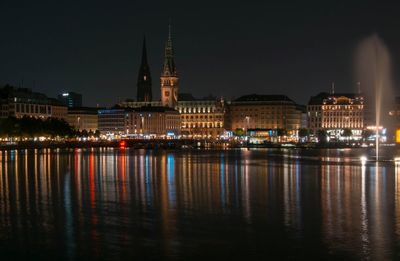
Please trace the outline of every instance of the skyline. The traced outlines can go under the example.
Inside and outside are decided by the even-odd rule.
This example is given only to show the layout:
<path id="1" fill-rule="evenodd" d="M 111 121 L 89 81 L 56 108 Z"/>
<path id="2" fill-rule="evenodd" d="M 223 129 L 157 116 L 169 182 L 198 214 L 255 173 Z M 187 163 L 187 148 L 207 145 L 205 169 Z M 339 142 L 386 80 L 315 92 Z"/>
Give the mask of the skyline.
<path id="1" fill-rule="evenodd" d="M 336 92 L 354 92 L 357 87 L 353 71 L 353 57 L 358 44 L 365 38 L 375 32 L 382 37 L 392 55 L 393 71 L 397 71 L 400 52 L 400 38 L 395 34 L 399 23 L 395 18 L 396 9 L 391 6 L 376 6 L 372 3 L 324 6 L 316 3 L 311 5 L 303 4 L 269 4 L 255 3 L 244 6 L 232 4 L 214 3 L 214 8 L 200 7 L 192 8 L 187 4 L 177 1 L 170 3 L 125 3 L 111 6 L 103 2 L 65 5 L 37 3 L 33 5 L 28 3 L 19 8 L 13 3 L 1 3 L 0 7 L 5 11 L 0 20 L 6 41 L 0 42 L 0 56 L 3 61 L 0 66 L 0 84 L 9 84 L 20 86 L 23 79 L 24 86 L 53 97 L 64 91 L 75 91 L 83 94 L 85 106 L 108 106 L 127 98 L 136 98 L 136 83 L 140 66 L 143 32 L 146 36 L 148 57 L 153 81 L 154 100 L 159 100 L 160 82 L 164 46 L 168 33 L 168 22 L 171 17 L 175 51 L 175 57 L 180 77 L 180 92 L 202 97 L 211 94 L 229 99 L 252 93 L 265 94 L 284 94 L 301 104 L 307 104 L 309 97 L 323 91 L 330 91 L 331 82 L 335 82 Z M 17 14 L 20 19 L 11 25 L 4 22 Z M 398 82 L 395 74 L 394 83 Z M 113 96 L 108 92 L 113 89 Z"/>

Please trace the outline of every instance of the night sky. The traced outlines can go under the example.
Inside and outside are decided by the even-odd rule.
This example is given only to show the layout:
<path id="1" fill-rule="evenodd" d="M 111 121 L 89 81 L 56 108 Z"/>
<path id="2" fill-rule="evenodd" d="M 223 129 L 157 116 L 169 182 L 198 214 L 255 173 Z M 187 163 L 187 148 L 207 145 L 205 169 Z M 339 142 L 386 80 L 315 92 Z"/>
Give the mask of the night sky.
<path id="1" fill-rule="evenodd" d="M 354 53 L 361 40 L 375 32 L 384 40 L 393 58 L 393 72 L 397 75 L 400 58 L 400 4 L 362 1 L 297 1 L 282 3 L 278 1 L 182 1 L 84 1 L 80 2 L 66 1 L 4 1 L 0 2 L 0 84 L 22 85 L 47 94 L 52 97 L 65 90 L 82 92 L 85 105 L 112 105 L 125 98 L 136 98 L 136 85 L 143 34 L 146 35 L 149 60 L 153 81 L 153 97 L 159 98 L 159 77 L 163 59 L 163 50 L 168 31 L 168 22 L 171 17 L 177 68 L 180 78 L 180 92 L 190 92 L 199 98 L 210 94 L 232 98 L 251 93 L 268 94 L 285 94 L 299 103 L 306 103 L 310 96 L 322 91 L 329 91 L 331 82 L 335 82 L 337 92 L 350 92 L 357 88 L 354 73 Z"/>

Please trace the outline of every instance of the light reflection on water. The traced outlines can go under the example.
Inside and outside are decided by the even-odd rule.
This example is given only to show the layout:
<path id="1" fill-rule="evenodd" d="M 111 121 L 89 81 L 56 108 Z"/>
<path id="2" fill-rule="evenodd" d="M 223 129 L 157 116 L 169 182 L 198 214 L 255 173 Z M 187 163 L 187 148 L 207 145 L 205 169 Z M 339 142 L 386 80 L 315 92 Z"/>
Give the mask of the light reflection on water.
<path id="1" fill-rule="evenodd" d="M 326 258 L 397 259 L 400 252 L 397 242 L 400 238 L 400 166 L 398 162 L 362 162 L 358 160 L 363 151 L 244 150 L 216 151 L 158 151 L 100 148 L 100 149 L 0 151 L 0 249 L 4 255 L 36 258 L 49 257 L 61 257 L 68 259 L 91 257 L 99 259 L 115 259 L 135 257 L 146 257 L 233 256 L 277 256 L 294 259 L 305 257 Z"/>

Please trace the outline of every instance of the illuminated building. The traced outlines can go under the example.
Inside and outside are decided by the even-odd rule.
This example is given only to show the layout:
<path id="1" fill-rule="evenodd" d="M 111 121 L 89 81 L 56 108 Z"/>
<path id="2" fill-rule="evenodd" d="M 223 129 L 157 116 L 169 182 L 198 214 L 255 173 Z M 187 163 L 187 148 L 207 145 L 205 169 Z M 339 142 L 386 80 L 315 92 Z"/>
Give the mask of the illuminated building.
<path id="1" fill-rule="evenodd" d="M 164 62 L 160 79 L 161 81 L 161 102 L 162 106 L 173 108 L 177 107 L 178 98 L 179 80 L 174 59 L 174 55 L 172 43 L 171 32 L 171 27 L 169 27 L 169 33 L 165 48 L 164 58 Z"/>
<path id="2" fill-rule="evenodd" d="M 300 128 L 304 129 L 308 128 L 308 122 L 307 111 L 307 107 L 304 105 L 298 105 L 296 106 L 296 110 L 297 110 L 301 112 L 301 119 Z"/>
<path id="3" fill-rule="evenodd" d="M 94 131 L 98 130 L 98 108 L 78 107 L 80 108 L 76 107 L 74 108 L 70 108 L 68 109 L 68 113 L 67 122 L 77 130 L 81 131 L 84 130 L 90 131 Z"/>
<path id="4" fill-rule="evenodd" d="M 117 135 L 126 134 L 127 125 L 126 121 L 129 116 L 129 111 L 126 109 L 120 109 L 116 108 L 118 109 L 104 109 L 98 110 L 98 128 L 101 134 L 110 134 Z"/>
<path id="5" fill-rule="evenodd" d="M 330 136 L 335 137 L 341 136 L 344 129 L 350 129 L 354 137 L 361 138 L 361 133 L 364 127 L 364 98 L 359 94 L 335 94 L 321 93 L 316 96 L 312 96 L 307 106 L 308 120 L 308 126 L 313 134 L 317 134 L 318 130 L 326 130 Z"/>
<path id="6" fill-rule="evenodd" d="M 138 108 L 144 106 L 162 106 L 160 101 L 143 102 L 131 100 L 128 99 L 124 101 L 118 103 L 118 106 L 125 108 Z"/>
<path id="7" fill-rule="evenodd" d="M 276 130 L 268 129 L 247 129 L 247 134 L 249 139 L 248 142 L 250 144 L 263 144 L 265 141 L 270 142 L 274 141 L 275 137 L 277 136 L 277 132 Z"/>
<path id="8" fill-rule="evenodd" d="M 175 137 L 179 136 L 180 132 L 180 128 L 181 124 L 179 112 L 171 108 L 160 106 L 156 107 L 152 106 L 144 106 L 134 110 L 132 114 L 130 112 L 127 127 L 127 134 L 143 134 L 141 135 L 157 138 L 163 138 L 167 136 Z"/>
<path id="9" fill-rule="evenodd" d="M 56 99 L 52 99 L 50 98 L 47 106 L 49 110 L 49 105 L 50 107 L 50 117 L 62 119 L 66 120 L 67 119 L 67 115 L 68 109 L 63 105 L 59 104 L 59 103 Z M 41 115 L 37 113 L 35 108 L 35 113 L 33 113 L 32 109 L 32 104 L 31 107 L 31 113 L 28 113 L 24 114 L 33 117 L 40 117 L 44 118 L 45 117 Z M 43 105 L 39 106 L 38 104 L 38 109 L 40 112 L 40 108 L 41 106 L 43 110 Z M 21 112 L 19 116 L 16 117 L 21 117 Z"/>
<path id="10" fill-rule="evenodd" d="M 45 95 L 41 93 L 33 92 L 29 89 L 25 88 L 15 88 L 11 86 L 6 86 L 0 89 L 0 118 L 6 118 L 10 116 L 20 118 L 25 116 L 39 118 L 46 118 L 53 117 L 62 119 L 66 119 L 67 115 L 67 107 L 60 103 L 57 99 L 49 98 Z"/>
<path id="11" fill-rule="evenodd" d="M 239 98 L 229 104 L 229 111 L 230 129 L 233 130 L 241 129 L 246 132 L 249 129 L 268 129 L 273 130 L 282 129 L 287 131 L 289 136 L 297 136 L 297 131 L 301 126 L 301 111 L 295 102 L 284 95 L 259 95 L 253 94 L 251 95 L 246 95 Z"/>
<path id="12" fill-rule="evenodd" d="M 169 137 L 176 137 L 180 135 L 180 128 L 181 124 L 179 112 L 171 108 L 159 106 L 145 106 L 137 108 L 119 108 L 99 110 L 98 116 L 99 130 L 101 134 L 107 134 L 124 136 L 129 137 L 162 138 Z"/>
<path id="13" fill-rule="evenodd" d="M 180 114 L 181 134 L 186 138 L 216 138 L 224 133 L 224 120 L 225 106 L 223 101 L 213 100 L 205 100 L 201 99 L 199 100 L 193 98 L 189 100 L 182 100 L 178 101 L 176 109 Z M 143 102 L 126 101 L 119 103 L 119 106 L 134 109 L 143 106 Z M 160 102 L 152 102 L 147 104 L 147 108 L 156 107 L 162 107 Z"/>
<path id="14" fill-rule="evenodd" d="M 138 75 L 137 86 L 137 101 L 142 102 L 151 102 L 152 100 L 152 81 L 149 67 L 147 59 L 147 58 L 146 42 L 144 38 L 143 42 L 142 57 L 142 59 Z"/>
<path id="15" fill-rule="evenodd" d="M 194 100 L 180 101 L 178 103 L 177 109 L 181 116 L 181 123 L 182 121 L 181 131 L 182 135 L 189 138 L 217 138 L 224 133 L 224 126 L 225 104 L 223 100 Z"/>
<path id="16" fill-rule="evenodd" d="M 140 98 L 138 93 L 137 101 L 129 100 L 118 103 L 119 107 L 136 111 L 146 109 L 155 113 L 160 110 L 164 110 L 163 114 L 168 118 L 176 118 L 175 114 L 170 112 L 177 110 L 180 115 L 179 128 L 183 137 L 188 138 L 216 138 L 223 134 L 224 128 L 225 103 L 214 98 L 206 99 L 195 99 L 190 95 L 178 94 L 179 80 L 174 59 L 174 54 L 171 33 L 171 28 L 169 28 L 169 33 L 165 48 L 165 56 L 160 79 L 161 81 L 161 101 L 153 101 Z M 149 120 L 149 124 L 146 130 L 142 130 L 133 124 L 124 133 L 150 135 L 156 132 L 156 135 L 161 135 L 164 133 L 164 127 L 162 127 L 163 131 L 157 130 L 151 126 L 162 126 L 158 123 L 152 123 L 149 118 L 141 118 L 146 121 Z M 141 69 L 139 73 L 139 80 L 144 79 L 146 73 L 141 72 L 149 69 L 146 66 L 146 70 Z M 146 52 L 144 47 L 142 58 L 142 64 L 148 66 L 145 58 Z M 177 133 L 176 129 L 168 133 Z M 139 90 L 139 81 L 138 82 L 138 92 Z M 135 121 L 134 117 L 131 121 Z M 140 125 L 140 122 L 135 125 Z"/>
<path id="17" fill-rule="evenodd" d="M 400 97 L 396 97 L 395 100 L 394 104 L 394 108 L 389 112 L 389 118 L 391 118 L 387 121 L 391 123 L 390 125 L 389 123 L 389 133 L 394 133 L 395 139 L 396 143 L 400 143 Z"/>
<path id="18" fill-rule="evenodd" d="M 82 107 L 82 95 L 78 93 L 72 92 L 65 92 L 58 95 L 58 99 L 61 103 L 70 108 L 75 107 Z"/>

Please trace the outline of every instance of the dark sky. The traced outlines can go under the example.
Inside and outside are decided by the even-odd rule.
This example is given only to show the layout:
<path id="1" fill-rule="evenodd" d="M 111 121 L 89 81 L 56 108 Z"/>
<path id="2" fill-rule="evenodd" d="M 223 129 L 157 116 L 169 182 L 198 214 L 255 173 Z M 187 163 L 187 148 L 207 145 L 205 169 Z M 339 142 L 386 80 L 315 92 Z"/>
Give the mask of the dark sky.
<path id="1" fill-rule="evenodd" d="M 400 57 L 400 4 L 387 4 L 369 1 L 285 1 L 113 1 L 16 1 L 2 1 L 0 5 L 0 84 L 20 85 L 23 79 L 24 86 L 54 97 L 61 91 L 70 90 L 82 93 L 86 105 L 111 105 L 124 98 L 135 98 L 137 74 L 140 61 L 142 36 L 146 34 L 150 67 L 153 79 L 153 94 L 159 99 L 159 78 L 163 55 L 163 50 L 168 31 L 168 19 L 172 19 L 173 34 L 177 68 L 180 75 L 180 92 L 189 92 L 199 97 L 211 94 L 229 98 L 251 93 L 268 94 L 286 94 L 299 103 L 306 103 L 310 96 L 330 88 L 331 82 L 335 81 L 336 91 L 351 92 L 356 85 L 353 69 L 355 49 L 361 40 L 376 31 L 388 46 L 393 59 L 393 69 L 396 74 Z"/>

